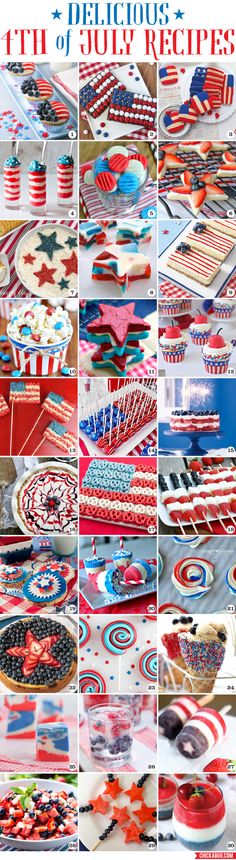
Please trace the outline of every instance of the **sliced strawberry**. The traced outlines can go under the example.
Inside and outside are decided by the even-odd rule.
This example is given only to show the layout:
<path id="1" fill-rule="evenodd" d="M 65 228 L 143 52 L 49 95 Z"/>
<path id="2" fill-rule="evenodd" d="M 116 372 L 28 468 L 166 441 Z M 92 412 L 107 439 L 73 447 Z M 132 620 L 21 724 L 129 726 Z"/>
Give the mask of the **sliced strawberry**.
<path id="1" fill-rule="evenodd" d="M 181 175 L 181 179 L 185 186 L 188 185 L 191 187 L 191 180 L 193 177 L 192 171 L 186 170 Z"/>
<path id="2" fill-rule="evenodd" d="M 200 189 L 192 191 L 191 197 L 192 207 L 196 212 L 199 211 L 205 200 L 207 195 L 206 194 L 206 189 L 204 188 L 200 188 Z"/>
<path id="3" fill-rule="evenodd" d="M 200 794 L 192 794 L 189 799 L 188 803 L 188 807 L 189 807 L 193 810 L 199 810 L 205 808 L 205 801 L 204 797 Z"/>
<path id="4" fill-rule="evenodd" d="M 204 153 L 205 153 L 211 150 L 211 142 L 209 141 L 204 141 L 200 143 L 200 151 Z"/>
<path id="5" fill-rule="evenodd" d="M 233 154 L 228 151 L 224 153 L 223 158 L 226 163 L 234 163 L 235 165 L 235 158 Z"/>
<path id="6" fill-rule="evenodd" d="M 176 186 L 170 189 L 171 192 L 178 193 L 178 195 L 181 195 L 186 196 L 191 193 L 191 188 L 190 184 L 189 186 L 185 185 L 187 186 Z"/>
<path id="7" fill-rule="evenodd" d="M 215 182 L 216 176 L 216 172 L 214 173 L 209 172 L 201 176 L 201 181 L 203 181 L 206 183 L 212 184 Z"/>

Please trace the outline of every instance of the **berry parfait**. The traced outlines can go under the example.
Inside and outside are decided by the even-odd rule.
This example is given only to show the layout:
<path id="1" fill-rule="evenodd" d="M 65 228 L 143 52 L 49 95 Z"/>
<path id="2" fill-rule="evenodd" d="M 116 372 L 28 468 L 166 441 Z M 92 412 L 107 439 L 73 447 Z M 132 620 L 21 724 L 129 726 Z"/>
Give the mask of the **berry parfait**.
<path id="1" fill-rule="evenodd" d="M 173 819 L 173 825 L 177 839 L 187 848 L 192 851 L 201 850 L 207 851 L 213 849 L 223 836 L 226 824 L 226 818 L 225 805 L 222 791 L 218 785 L 212 783 L 208 783 L 198 779 L 192 782 L 187 782 L 179 786 L 174 806 Z"/>
<path id="2" fill-rule="evenodd" d="M 124 705 L 98 704 L 88 710 L 88 718 L 90 746 L 93 760 L 102 768 L 106 770 L 110 768 L 119 768 L 128 763 L 130 759 L 133 740 L 133 715 L 130 709 Z"/>

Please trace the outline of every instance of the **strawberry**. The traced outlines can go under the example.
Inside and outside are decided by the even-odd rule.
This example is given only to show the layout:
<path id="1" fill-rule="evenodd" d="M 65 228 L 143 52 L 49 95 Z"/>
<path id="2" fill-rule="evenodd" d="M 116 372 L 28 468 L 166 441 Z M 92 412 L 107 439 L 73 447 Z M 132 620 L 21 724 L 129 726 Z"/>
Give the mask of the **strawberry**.
<path id="1" fill-rule="evenodd" d="M 207 781 L 212 782 L 210 783 L 216 784 L 218 780 L 217 774 L 215 773 L 207 773 L 206 777 Z"/>
<path id="2" fill-rule="evenodd" d="M 236 770 L 236 761 L 231 760 L 223 758 L 216 758 L 209 763 L 209 764 L 204 767 L 204 772 L 209 773 L 231 773 L 229 774 L 232 775 L 236 775 L 236 773 L 234 774 L 229 772 L 231 771 L 231 766 L 234 766 L 235 772 Z"/>
<path id="3" fill-rule="evenodd" d="M 194 792 L 190 797 L 188 803 L 188 807 L 189 807 L 193 810 L 199 810 L 204 808 L 205 807 L 205 803 L 204 796 L 200 794 Z"/>

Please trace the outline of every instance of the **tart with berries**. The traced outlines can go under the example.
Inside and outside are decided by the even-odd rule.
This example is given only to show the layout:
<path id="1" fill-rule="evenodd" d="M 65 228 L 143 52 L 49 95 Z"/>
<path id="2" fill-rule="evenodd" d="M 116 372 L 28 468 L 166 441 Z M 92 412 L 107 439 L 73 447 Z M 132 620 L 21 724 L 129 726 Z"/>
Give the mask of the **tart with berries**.
<path id="1" fill-rule="evenodd" d="M 0 681 L 6 687 L 14 691 L 35 693 L 56 692 L 65 688 L 73 679 L 76 669 L 77 655 L 76 640 L 64 625 L 54 619 L 41 617 L 37 618 L 30 617 L 18 620 L 5 627 L 0 637 Z"/>

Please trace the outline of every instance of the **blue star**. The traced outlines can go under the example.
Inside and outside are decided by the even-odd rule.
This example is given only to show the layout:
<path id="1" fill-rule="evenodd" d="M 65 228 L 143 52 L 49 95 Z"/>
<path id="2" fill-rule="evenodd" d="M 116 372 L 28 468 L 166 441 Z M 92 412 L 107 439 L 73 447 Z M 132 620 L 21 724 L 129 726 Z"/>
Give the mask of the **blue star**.
<path id="1" fill-rule="evenodd" d="M 59 12 L 56 8 L 55 12 L 51 12 L 53 19 L 53 20 L 58 19 L 60 20 L 60 18 L 62 14 L 62 12 Z"/>
<path id="2" fill-rule="evenodd" d="M 183 11 L 182 13 L 180 9 L 176 12 L 174 12 L 174 14 L 176 18 L 176 20 L 179 19 L 183 19 L 183 17 L 185 13 Z"/>

